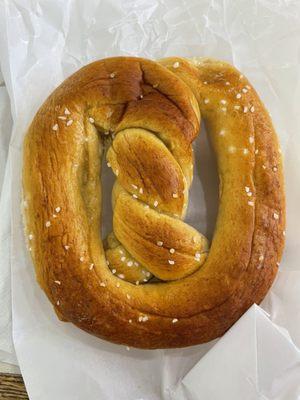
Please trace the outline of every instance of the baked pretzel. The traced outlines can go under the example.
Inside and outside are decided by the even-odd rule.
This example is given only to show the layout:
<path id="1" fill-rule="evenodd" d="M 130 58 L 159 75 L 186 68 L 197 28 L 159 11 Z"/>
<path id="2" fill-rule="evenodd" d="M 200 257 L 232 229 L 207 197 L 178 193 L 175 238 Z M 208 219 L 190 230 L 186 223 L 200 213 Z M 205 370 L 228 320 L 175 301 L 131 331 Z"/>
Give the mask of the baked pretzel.
<path id="1" fill-rule="evenodd" d="M 71 322 L 83 330 L 112 342 L 150 349 L 188 346 L 206 342 L 222 335 L 252 304 L 261 302 L 275 278 L 283 249 L 285 218 L 285 203 L 280 149 L 270 117 L 249 81 L 229 64 L 209 59 L 194 59 L 170 58 L 156 62 L 140 58 L 116 57 L 95 62 L 84 67 L 63 82 L 50 96 L 36 114 L 25 137 L 23 178 L 26 230 L 38 281 L 53 305 L 60 319 Z M 193 174 L 193 156 L 192 143 L 198 134 L 201 111 L 217 160 L 220 185 L 218 218 L 210 247 L 205 237 L 183 221 Z M 102 190 L 100 181 L 101 155 L 108 142 L 106 158 L 116 177 L 113 193 L 113 231 L 103 243 L 100 236 Z"/>

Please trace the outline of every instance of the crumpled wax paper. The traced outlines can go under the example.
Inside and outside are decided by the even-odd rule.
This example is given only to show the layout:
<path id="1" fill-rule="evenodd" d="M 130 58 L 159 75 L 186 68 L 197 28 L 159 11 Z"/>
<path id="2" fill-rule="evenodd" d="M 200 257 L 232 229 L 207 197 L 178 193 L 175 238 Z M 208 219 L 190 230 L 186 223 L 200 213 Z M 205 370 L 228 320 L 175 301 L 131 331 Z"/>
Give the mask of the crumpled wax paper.
<path id="1" fill-rule="evenodd" d="M 14 364 L 17 363 L 12 340 L 11 296 L 10 252 L 11 231 L 10 210 L 11 205 L 8 195 L 10 188 L 11 179 L 10 174 L 10 163 L 8 155 L 9 144 L 12 127 L 12 122 L 9 98 L 0 68 L 0 261 L 0 297 L 1 301 L 0 324 L 0 360 L 6 362 Z"/>
<path id="2" fill-rule="evenodd" d="M 2 71 L 10 97 L 14 124 L 10 146 L 12 169 L 10 176 L 11 192 L 7 190 L 6 197 L 11 201 L 12 223 L 12 245 L 10 261 L 12 265 L 13 338 L 18 360 L 31 399 L 57 399 L 184 400 L 297 399 L 300 395 L 299 349 L 295 346 L 300 346 L 300 248 L 299 244 L 300 164 L 300 70 L 299 66 L 300 34 L 300 5 L 298 1 L 258 0 L 254 2 L 222 0 L 130 0 L 124 1 L 110 0 L 86 1 L 46 0 L 33 2 L 29 0 L 0 0 L 0 57 Z M 21 192 L 22 141 L 27 127 L 38 107 L 58 84 L 75 70 L 91 61 L 113 55 L 132 55 L 156 59 L 171 55 L 192 56 L 210 56 L 231 62 L 250 79 L 270 111 L 279 136 L 285 161 L 287 200 L 287 220 L 286 249 L 277 280 L 262 305 L 269 315 L 257 306 L 253 306 L 221 339 L 202 345 L 184 349 L 148 351 L 130 349 L 101 341 L 70 325 L 58 321 L 49 303 L 35 281 L 33 268 L 24 243 L 22 221 L 20 212 Z M 214 160 L 204 130 L 196 144 L 196 168 L 189 206 L 188 222 L 211 238 L 217 211 L 217 178 Z M 106 175 L 103 179 L 106 189 L 104 226 L 106 233 L 110 228 L 109 203 L 111 178 Z"/>

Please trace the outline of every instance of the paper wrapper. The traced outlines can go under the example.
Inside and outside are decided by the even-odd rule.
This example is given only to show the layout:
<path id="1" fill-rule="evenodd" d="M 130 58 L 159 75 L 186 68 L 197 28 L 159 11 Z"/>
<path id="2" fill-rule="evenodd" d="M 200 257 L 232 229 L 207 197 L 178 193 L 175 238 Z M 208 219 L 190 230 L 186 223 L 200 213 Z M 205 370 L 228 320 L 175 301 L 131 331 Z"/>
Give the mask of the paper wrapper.
<path id="1" fill-rule="evenodd" d="M 1 305 L 0 320 L 0 361 L 15 364 L 17 363 L 12 341 L 11 284 L 10 254 L 11 234 L 11 223 L 10 212 L 11 206 L 9 193 L 11 184 L 10 168 L 11 164 L 8 155 L 9 144 L 12 127 L 12 120 L 10 110 L 10 103 L 9 98 L 2 75 L 0 67 L 0 261 L 0 301 Z"/>
<path id="2" fill-rule="evenodd" d="M 4 78 L 10 95 L 14 125 L 10 149 L 12 161 L 12 257 L 13 336 L 18 359 L 31 399 L 53 400 L 80 399 L 156 400 L 161 399 L 247 400 L 252 399 L 297 399 L 300 395 L 300 354 L 291 339 L 300 346 L 300 248 L 299 244 L 300 164 L 300 70 L 299 65 L 300 43 L 300 2 L 289 2 L 260 0 L 254 2 L 153 0 L 129 0 L 75 1 L 53 0 L 38 2 L 14 0 L 3 2 L 0 8 L 1 17 L 0 32 L 1 41 L 0 56 Z M 21 192 L 22 143 L 25 131 L 36 110 L 54 88 L 71 73 L 91 61 L 113 55 L 137 55 L 155 59 L 171 55 L 187 56 L 210 56 L 231 62 L 245 74 L 255 86 L 272 115 L 281 142 L 285 163 L 288 216 L 287 241 L 285 253 L 278 278 L 263 303 L 263 307 L 270 315 L 270 319 L 260 307 L 254 306 L 219 340 L 207 344 L 179 350 L 141 351 L 111 344 L 90 336 L 71 325 L 58 321 L 49 302 L 35 281 L 33 268 L 24 243 L 22 221 L 20 212 Z M 196 144 L 196 170 L 189 205 L 188 222 L 211 238 L 217 211 L 217 180 L 215 162 L 203 130 Z M 105 232 L 110 230 L 109 206 L 111 178 L 107 176 L 103 178 L 104 188 Z"/>

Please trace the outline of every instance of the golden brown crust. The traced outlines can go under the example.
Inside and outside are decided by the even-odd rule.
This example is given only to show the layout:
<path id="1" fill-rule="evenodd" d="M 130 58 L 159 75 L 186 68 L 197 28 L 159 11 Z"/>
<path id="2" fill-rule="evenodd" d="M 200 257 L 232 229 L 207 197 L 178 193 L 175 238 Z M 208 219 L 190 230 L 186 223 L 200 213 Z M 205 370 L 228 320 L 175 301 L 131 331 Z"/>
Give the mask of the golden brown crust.
<path id="1" fill-rule="evenodd" d="M 26 224 L 38 281 L 62 319 L 66 320 L 95 335 L 113 342 L 144 348 L 182 347 L 205 342 L 222 335 L 254 302 L 259 303 L 268 291 L 276 274 L 284 243 L 285 205 L 281 157 L 276 135 L 269 116 L 252 86 L 238 71 L 228 64 L 219 61 L 200 59 L 192 61 L 177 58 L 165 59 L 159 63 L 137 58 L 117 57 L 96 62 L 79 70 L 54 91 L 37 113 L 25 137 L 23 178 Z M 217 158 L 221 186 L 218 219 L 208 256 L 203 264 L 193 257 L 195 251 L 206 252 L 206 239 L 182 221 L 192 175 L 192 142 L 197 135 L 200 121 L 198 106 L 207 127 Z M 113 274 L 106 262 L 105 253 L 99 233 L 101 225 L 100 149 L 107 130 L 116 134 L 115 143 L 108 154 L 113 170 L 120 178 L 114 192 L 114 231 L 118 241 L 110 241 L 106 254 L 117 249 L 119 240 L 132 257 L 153 274 L 169 281 L 135 285 Z M 133 197 L 132 184 L 142 188 L 141 199 Z M 176 251 L 169 254 L 176 259 L 176 264 L 165 264 L 166 257 L 172 248 Z M 169 195 L 174 191 L 184 189 L 177 198 Z M 158 206 L 152 203 L 156 192 L 159 197 Z M 143 150 L 146 155 L 150 148 L 149 159 L 139 156 Z M 131 221 L 125 207 L 131 211 L 135 218 Z M 144 171 L 136 185 L 138 171 Z M 167 171 L 173 171 L 167 183 Z M 130 152 L 130 145 L 139 153 Z M 156 151 L 161 160 L 155 159 Z M 144 210 L 144 204 L 151 206 Z"/>

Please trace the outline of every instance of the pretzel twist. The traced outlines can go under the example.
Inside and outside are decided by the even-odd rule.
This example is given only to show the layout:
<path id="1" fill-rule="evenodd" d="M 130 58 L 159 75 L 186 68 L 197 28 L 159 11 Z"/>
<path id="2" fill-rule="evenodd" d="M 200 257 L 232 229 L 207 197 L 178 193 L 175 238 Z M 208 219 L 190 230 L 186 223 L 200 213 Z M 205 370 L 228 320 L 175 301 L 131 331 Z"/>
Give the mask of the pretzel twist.
<path id="1" fill-rule="evenodd" d="M 189 275 L 200 267 L 205 260 L 208 248 L 207 240 L 193 228 L 178 219 L 184 217 L 186 208 L 188 195 L 186 179 L 178 163 L 166 145 L 153 133 L 148 130 L 139 128 L 127 128 L 118 132 L 107 154 L 108 164 L 112 167 L 117 179 L 113 192 L 114 214 L 113 221 L 114 233 L 118 240 L 111 236 L 109 242 L 110 249 L 106 252 L 106 257 L 112 271 L 122 278 L 134 283 L 146 282 L 153 276 L 163 280 L 176 280 Z M 162 130 L 159 135 L 164 135 L 166 143 L 173 143 L 169 133 Z M 149 102 L 149 94 L 144 101 Z"/>
<path id="2" fill-rule="evenodd" d="M 25 137 L 23 179 L 26 228 L 38 281 L 52 303 L 59 317 L 95 335 L 114 342 L 145 348 L 179 347 L 201 343 L 222 335 L 250 305 L 263 299 L 275 277 L 283 248 L 285 219 L 285 203 L 280 152 L 275 132 L 269 116 L 250 83 L 238 71 L 228 64 L 216 60 L 171 58 L 157 62 L 136 58 L 118 57 L 92 63 L 75 73 L 53 92 L 37 113 Z M 188 203 L 188 191 L 192 181 L 193 169 L 192 143 L 199 131 L 201 110 L 217 159 L 220 182 L 220 198 L 218 218 L 210 249 L 205 237 L 183 221 Z M 107 161 L 116 176 L 112 197 L 113 207 L 113 231 L 103 243 L 99 234 L 101 227 L 101 185 L 100 181 L 101 155 L 109 137 L 110 141 L 106 155 Z"/>

